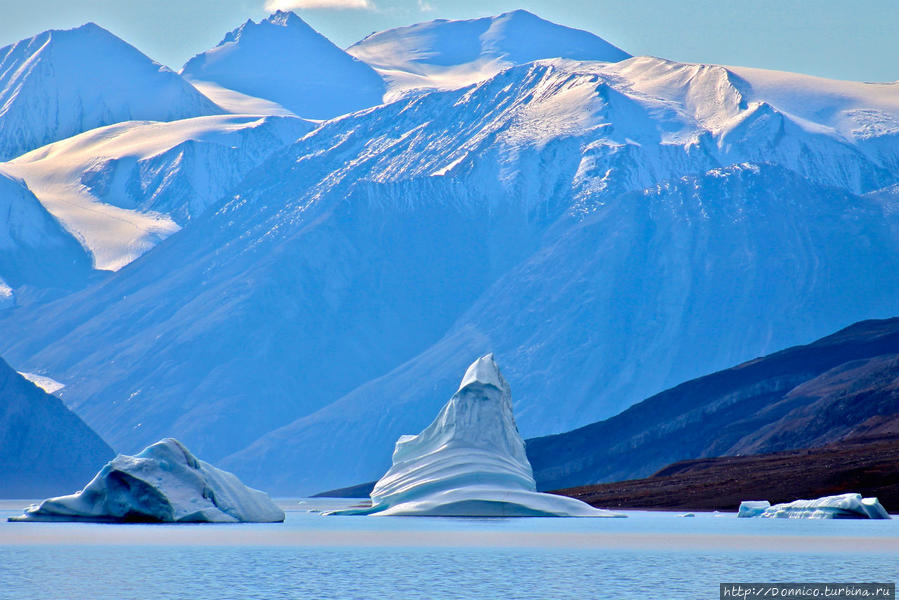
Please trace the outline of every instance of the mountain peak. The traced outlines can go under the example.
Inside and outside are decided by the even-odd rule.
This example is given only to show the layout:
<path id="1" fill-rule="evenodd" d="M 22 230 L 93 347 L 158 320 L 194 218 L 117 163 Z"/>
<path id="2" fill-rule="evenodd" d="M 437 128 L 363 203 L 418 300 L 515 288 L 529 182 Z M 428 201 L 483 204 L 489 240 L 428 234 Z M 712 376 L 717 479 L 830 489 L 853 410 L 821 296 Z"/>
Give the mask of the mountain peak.
<path id="1" fill-rule="evenodd" d="M 297 14 L 292 11 L 277 10 L 262 22 L 268 23 L 284 27 L 294 26 L 300 24 L 306 24 Z"/>
<path id="2" fill-rule="evenodd" d="M 82 31 L 86 32 L 101 31 L 113 35 L 109 31 L 96 23 L 92 21 L 88 21 L 80 26 L 71 29 L 71 31 Z"/>
<path id="3" fill-rule="evenodd" d="M 211 82 L 230 90 L 275 102 L 300 116 L 315 119 L 326 119 L 381 103 L 384 89 L 383 81 L 373 69 L 350 56 L 312 28 L 293 12 L 278 11 L 258 23 L 249 21 L 226 35 L 222 42 L 215 47 L 192 58 L 183 67 L 182 74 L 194 81 Z"/>
<path id="4" fill-rule="evenodd" d="M 171 70 L 163 67 L 117 36 L 92 21 L 76 28 L 64 30 L 49 30 L 0 49 L 0 160 L 6 160 L 50 142 L 67 137 L 95 127 L 125 120 L 171 120 L 219 113 L 220 109 Z"/>
<path id="5" fill-rule="evenodd" d="M 630 58 L 629 54 L 589 32 L 556 24 L 521 9 L 494 16 L 465 20 L 436 20 L 388 30 L 370 35 L 348 48 L 348 53 L 378 69 L 390 85 L 390 92 L 400 95 L 412 89 L 453 89 L 487 79 L 505 68 L 538 60 L 555 58 L 615 62 Z"/>
<path id="6" fill-rule="evenodd" d="M 549 22 L 533 13 L 524 9 L 515 9 L 499 14 L 492 18 L 495 20 L 505 18 L 533 19 L 549 23 Z"/>
<path id="7" fill-rule="evenodd" d="M 248 19 L 238 27 L 227 33 L 215 49 L 233 43 L 238 43 L 246 40 L 247 36 L 251 38 L 264 37 L 268 35 L 286 35 L 290 36 L 298 34 L 315 37 L 321 36 L 300 17 L 295 12 L 279 10 L 258 22 Z M 202 56 L 207 53 L 203 53 L 196 56 Z"/>

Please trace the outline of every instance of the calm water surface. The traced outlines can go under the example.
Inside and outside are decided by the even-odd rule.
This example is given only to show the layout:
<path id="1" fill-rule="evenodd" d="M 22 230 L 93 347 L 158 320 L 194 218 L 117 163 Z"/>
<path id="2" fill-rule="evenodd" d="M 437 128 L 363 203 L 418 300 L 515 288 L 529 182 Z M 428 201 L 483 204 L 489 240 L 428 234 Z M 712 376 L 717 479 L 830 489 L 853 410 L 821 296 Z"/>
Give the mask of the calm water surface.
<path id="1" fill-rule="evenodd" d="M 18 503 L 0 502 L 0 599 L 70 598 L 74 599 L 371 598 L 502 598 L 717 599 L 720 581 L 896 581 L 899 577 L 899 521 L 737 520 L 734 515 L 697 514 L 696 518 L 678 518 L 675 513 L 628 512 L 628 519 L 458 519 L 383 517 L 326 517 L 305 510 L 322 508 L 322 501 L 283 501 L 288 516 L 284 524 L 190 525 L 111 525 L 56 523 L 6 523 L 6 517 L 20 512 Z"/>

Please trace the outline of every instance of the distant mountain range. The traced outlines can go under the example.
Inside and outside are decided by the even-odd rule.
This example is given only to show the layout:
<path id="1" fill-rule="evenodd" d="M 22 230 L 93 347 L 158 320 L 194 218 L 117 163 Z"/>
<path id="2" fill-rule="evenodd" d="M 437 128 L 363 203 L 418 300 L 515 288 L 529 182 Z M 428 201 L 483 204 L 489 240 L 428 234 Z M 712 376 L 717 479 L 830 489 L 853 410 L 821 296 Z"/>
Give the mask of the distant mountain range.
<path id="1" fill-rule="evenodd" d="M 254 485 L 278 494 L 305 493 L 371 479 L 385 470 L 396 437 L 422 429 L 452 390 L 458 373 L 476 357 L 494 351 L 511 384 L 518 424 L 525 437 L 556 433 L 601 420 L 678 383 L 781 348 L 815 339 L 857 320 L 894 316 L 899 295 L 899 85 L 834 81 L 795 74 L 633 57 L 592 34 L 550 23 L 522 10 L 484 19 L 433 22 L 374 34 L 343 52 L 289 12 L 244 24 L 175 74 L 95 25 L 41 35 L 6 48 L 0 82 L 0 144 L 10 161 L 0 164 L 0 193 L 14 200 L 8 245 L 1 247 L 0 350 L 17 368 L 46 374 L 65 384 L 60 397 L 118 450 L 130 453 L 170 435 Z M 57 98 L 74 111 L 57 120 L 46 98 Z M 99 86 L 97 73 L 123 86 Z"/>

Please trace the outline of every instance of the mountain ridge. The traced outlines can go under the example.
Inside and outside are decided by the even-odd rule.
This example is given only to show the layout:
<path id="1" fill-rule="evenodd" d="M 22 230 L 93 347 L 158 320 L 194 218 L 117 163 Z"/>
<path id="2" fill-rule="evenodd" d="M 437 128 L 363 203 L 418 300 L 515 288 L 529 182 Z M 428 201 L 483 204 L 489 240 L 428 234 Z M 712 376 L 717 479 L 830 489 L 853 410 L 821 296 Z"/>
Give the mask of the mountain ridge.
<path id="1" fill-rule="evenodd" d="M 505 68 L 541 59 L 558 58 L 617 61 L 629 58 L 629 54 L 591 33 L 559 25 L 546 21 L 527 11 L 519 9 L 495 16 L 464 20 L 436 20 L 374 33 L 347 48 L 347 52 L 374 67 L 388 83 L 387 99 L 392 100 L 427 89 L 449 89 L 462 87 L 489 78 Z"/>

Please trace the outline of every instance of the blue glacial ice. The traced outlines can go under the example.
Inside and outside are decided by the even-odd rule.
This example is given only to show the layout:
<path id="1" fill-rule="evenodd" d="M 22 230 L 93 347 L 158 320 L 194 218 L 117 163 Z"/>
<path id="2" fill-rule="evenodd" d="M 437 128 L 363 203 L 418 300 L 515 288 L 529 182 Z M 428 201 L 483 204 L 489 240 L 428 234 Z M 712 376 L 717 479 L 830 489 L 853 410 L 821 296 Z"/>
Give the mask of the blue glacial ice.
<path id="1" fill-rule="evenodd" d="M 166 522 L 183 523 L 206 522 L 282 522 L 285 517 L 284 512 L 273 503 L 266 493 L 246 487 L 236 476 L 198 459 L 176 439 L 166 438 L 148 447 L 135 456 L 119 455 L 104 466 L 82 491 L 73 494 L 49 499 L 27 508 L 22 516 L 10 517 L 10 521 L 86 521 L 109 522 Z"/>
<path id="2" fill-rule="evenodd" d="M 843 519 L 890 519 L 891 517 L 880 503 L 877 498 L 863 498 L 859 493 L 849 493 L 840 495 L 828 496 L 812 500 L 796 500 L 792 502 L 773 505 L 766 501 L 747 501 L 741 502 L 738 517 L 749 518 L 753 517 L 768 518 Z"/>
<path id="3" fill-rule="evenodd" d="M 529 516 L 608 517 L 620 516 L 572 498 L 537 492 L 530 464 L 513 416 L 510 388 L 497 367 L 491 353 L 475 361 L 467 370 L 457 391 L 430 425 L 418 435 L 403 435 L 396 443 L 391 468 L 376 484 L 371 494 L 372 508 L 339 511 L 331 514 L 364 514 L 398 516 L 429 516 L 510 517 Z"/>

